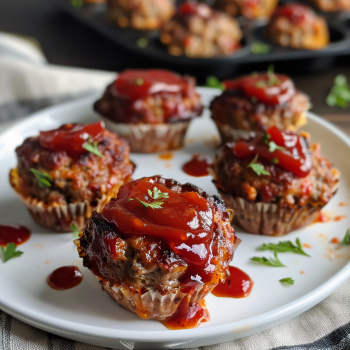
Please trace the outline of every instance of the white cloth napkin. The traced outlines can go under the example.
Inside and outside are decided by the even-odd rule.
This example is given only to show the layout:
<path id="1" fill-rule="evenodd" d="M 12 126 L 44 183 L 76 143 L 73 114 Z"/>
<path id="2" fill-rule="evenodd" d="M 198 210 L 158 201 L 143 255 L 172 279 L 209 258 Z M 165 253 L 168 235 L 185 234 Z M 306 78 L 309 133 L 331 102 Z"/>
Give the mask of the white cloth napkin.
<path id="1" fill-rule="evenodd" d="M 79 97 L 95 90 L 102 89 L 115 78 L 116 73 L 54 66 L 48 64 L 38 48 L 27 40 L 8 34 L 0 33 L 0 122 L 22 117 L 41 108 L 66 100 Z M 258 334 L 221 344 L 200 348 L 203 350 L 227 350 L 231 349 L 246 350 L 288 349 L 299 350 L 350 350 L 350 279 L 342 287 L 325 300 L 308 311 L 285 323 Z M 103 348 L 76 342 L 56 336 L 34 328 L 19 321 L 0 310 L 0 350 L 107 350 Z M 137 344 L 130 343 L 122 347 L 130 349 L 137 348 Z"/>

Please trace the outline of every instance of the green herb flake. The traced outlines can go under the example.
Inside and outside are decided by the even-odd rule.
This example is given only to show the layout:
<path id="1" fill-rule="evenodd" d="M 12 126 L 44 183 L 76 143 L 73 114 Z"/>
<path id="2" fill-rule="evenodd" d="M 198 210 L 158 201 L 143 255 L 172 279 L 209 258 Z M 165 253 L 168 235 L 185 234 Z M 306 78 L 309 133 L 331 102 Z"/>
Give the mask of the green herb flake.
<path id="1" fill-rule="evenodd" d="M 33 168 L 31 168 L 30 171 L 35 175 L 36 179 L 38 182 L 40 187 L 42 188 L 46 188 L 51 187 L 51 185 L 50 181 L 52 181 L 52 177 L 49 174 L 41 172 Z"/>
<path id="2" fill-rule="evenodd" d="M 3 255 L 3 261 L 4 263 L 13 258 L 21 256 L 23 253 L 22 251 L 18 251 L 16 246 L 15 243 L 10 243 L 5 247 L 7 248 L 1 247 L 2 257 Z"/>
<path id="3" fill-rule="evenodd" d="M 264 257 L 255 257 L 251 258 L 251 262 L 252 261 L 265 265 L 273 267 L 286 267 L 278 258 L 277 253 L 275 250 L 274 255 L 275 259 L 271 258 L 268 259 Z"/>
<path id="4" fill-rule="evenodd" d="M 259 81 L 256 83 L 256 87 L 261 88 L 265 88 L 267 86 L 265 82 L 263 81 Z"/>
<path id="5" fill-rule="evenodd" d="M 103 156 L 103 155 L 98 149 L 98 142 L 96 141 L 92 143 L 89 142 L 91 142 L 88 138 L 88 142 L 85 142 L 82 147 L 91 153 L 92 153 L 102 158 Z"/>
<path id="6" fill-rule="evenodd" d="M 268 85 L 270 86 L 279 85 L 281 82 L 277 77 L 274 72 L 274 65 L 272 64 L 270 64 L 267 70 L 267 74 L 269 78 Z"/>
<path id="7" fill-rule="evenodd" d="M 153 190 L 153 194 L 152 192 L 149 188 L 148 191 L 148 193 L 151 198 L 155 200 L 163 198 L 168 199 L 166 198 L 170 198 L 169 197 L 168 193 L 164 193 L 160 191 L 157 187 L 154 187 Z"/>
<path id="8" fill-rule="evenodd" d="M 349 228 L 346 232 L 346 233 L 343 239 L 340 243 L 340 245 L 345 246 L 345 245 L 349 245 L 350 243 L 350 230 Z"/>
<path id="9" fill-rule="evenodd" d="M 273 141 L 271 141 L 268 143 L 269 147 L 269 152 L 271 152 L 271 153 L 277 150 L 280 150 L 283 151 L 287 149 L 284 147 L 279 146 Z"/>
<path id="10" fill-rule="evenodd" d="M 137 46 L 140 48 L 146 48 L 148 45 L 148 40 L 145 38 L 141 38 L 137 40 Z"/>
<path id="11" fill-rule="evenodd" d="M 71 228 L 73 232 L 74 237 L 78 238 L 79 236 L 79 231 L 76 225 L 73 223 L 72 225 L 71 223 Z"/>
<path id="12" fill-rule="evenodd" d="M 147 203 L 142 201 L 138 198 L 135 198 L 146 208 L 148 208 L 149 207 L 153 209 L 163 209 L 162 205 L 165 203 L 162 201 L 156 201 L 151 203 Z"/>
<path id="13" fill-rule="evenodd" d="M 90 170 L 90 168 L 85 166 L 83 166 L 82 169 L 86 171 L 89 170 Z"/>
<path id="14" fill-rule="evenodd" d="M 326 101 L 327 105 L 332 107 L 336 106 L 341 108 L 345 108 L 348 107 L 348 103 L 350 102 L 350 87 L 345 76 L 343 75 L 337 75 L 334 81 L 334 84 L 326 99 Z"/>
<path id="15" fill-rule="evenodd" d="M 135 81 L 135 85 L 140 86 L 142 86 L 144 84 L 144 80 L 141 78 L 137 78 Z"/>
<path id="16" fill-rule="evenodd" d="M 288 277 L 286 278 L 284 278 L 279 280 L 281 283 L 293 285 L 294 284 L 294 280 L 292 278 Z"/>
<path id="17" fill-rule="evenodd" d="M 83 0 L 71 0 L 71 3 L 73 7 L 78 8 L 79 8 L 83 6 Z"/>
<path id="18" fill-rule="evenodd" d="M 266 170 L 262 164 L 256 163 L 257 159 L 258 159 L 258 155 L 255 155 L 254 160 L 253 158 L 252 162 L 247 165 L 247 168 L 252 168 L 252 169 L 256 174 L 260 176 L 261 175 L 270 175 L 270 172 Z"/>
<path id="19" fill-rule="evenodd" d="M 258 247 L 258 250 L 262 251 L 269 250 L 278 253 L 290 252 L 310 257 L 303 249 L 300 241 L 298 237 L 296 240 L 296 244 L 294 244 L 290 241 L 281 241 L 277 244 L 272 243 L 264 244 Z"/>
<path id="20" fill-rule="evenodd" d="M 271 162 L 273 164 L 278 164 L 279 162 L 278 158 L 276 157 L 272 159 Z"/>
<path id="21" fill-rule="evenodd" d="M 208 76 L 206 80 L 206 87 L 217 88 L 221 90 L 225 90 L 225 86 L 221 83 L 219 79 L 214 76 Z"/>
<path id="22" fill-rule="evenodd" d="M 271 45 L 262 43 L 263 42 L 255 42 L 251 47 L 251 52 L 254 54 L 266 54 L 270 52 L 271 50 Z"/>
<path id="23" fill-rule="evenodd" d="M 265 133 L 262 139 L 262 142 L 263 140 L 264 144 L 268 144 L 270 139 L 271 139 L 271 135 L 269 133 Z"/>

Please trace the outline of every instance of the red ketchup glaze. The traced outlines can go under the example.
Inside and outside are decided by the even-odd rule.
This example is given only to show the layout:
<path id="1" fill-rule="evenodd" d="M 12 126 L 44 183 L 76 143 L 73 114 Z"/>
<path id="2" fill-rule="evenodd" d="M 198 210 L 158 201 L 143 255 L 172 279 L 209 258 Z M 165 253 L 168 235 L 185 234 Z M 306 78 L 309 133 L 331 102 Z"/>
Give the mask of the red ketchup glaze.
<path id="1" fill-rule="evenodd" d="M 200 3 L 188 1 L 182 4 L 178 7 L 177 14 L 181 16 L 182 15 L 194 15 L 199 16 L 204 18 L 208 18 L 212 15 L 213 11 L 209 6 L 203 3 Z"/>
<path id="2" fill-rule="evenodd" d="M 149 96 L 160 92 L 175 93 L 181 92 L 182 90 L 186 89 L 186 81 L 179 75 L 166 70 L 157 69 L 141 70 L 134 69 L 136 70 L 126 70 L 120 74 L 114 83 L 114 91 L 116 95 L 126 99 L 134 101 L 139 99 L 143 99 Z"/>
<path id="3" fill-rule="evenodd" d="M 246 76 L 233 80 L 222 81 L 226 89 L 233 89 L 242 90 L 247 97 L 255 97 L 257 100 L 266 104 L 277 105 L 283 104 L 289 101 L 295 93 L 295 87 L 293 81 L 288 77 L 284 75 L 272 73 L 261 73 L 259 74 Z"/>
<path id="4" fill-rule="evenodd" d="M 40 144 L 44 148 L 56 152 L 62 151 L 66 152 L 69 157 L 77 157 L 89 152 L 83 148 L 83 144 L 89 140 L 90 143 L 100 140 L 103 135 L 104 125 L 101 121 L 96 123 L 84 125 L 85 124 L 66 124 L 61 126 L 60 128 L 48 131 L 41 131 L 39 137 Z"/>
<path id="5" fill-rule="evenodd" d="M 318 216 L 316 220 L 315 219 L 315 223 L 325 223 L 330 221 L 331 219 L 321 211 Z"/>
<path id="6" fill-rule="evenodd" d="M 213 267 L 210 262 L 212 257 L 211 246 L 213 235 L 213 209 L 210 203 L 196 192 L 190 192 L 178 193 L 159 183 L 154 183 L 153 178 L 144 178 L 125 184 L 119 192 L 117 199 L 113 199 L 104 207 L 102 215 L 107 221 L 115 226 L 122 236 L 145 236 L 160 239 L 167 244 L 172 251 L 187 262 L 188 266 L 182 282 L 184 285 L 188 282 L 205 283 L 212 279 Z M 148 197 L 148 190 L 153 191 L 155 185 L 162 193 L 167 193 L 169 198 L 165 199 L 160 209 L 145 208 L 136 198 L 150 204 L 155 201 Z M 113 252 L 113 241 L 110 241 L 111 248 Z"/>
<path id="7" fill-rule="evenodd" d="M 284 17 L 291 21 L 294 24 L 299 25 L 305 22 L 309 23 L 312 22 L 315 16 L 314 12 L 307 6 L 301 4 L 293 3 L 289 3 L 291 4 L 287 4 L 278 6 L 272 16 L 273 18 L 278 17 Z"/>
<path id="8" fill-rule="evenodd" d="M 285 150 L 280 150 L 278 149 L 273 152 L 269 152 L 269 146 L 263 142 L 263 137 L 259 137 L 252 140 L 238 142 L 234 147 L 233 152 L 236 157 L 243 158 L 257 154 L 266 160 L 271 161 L 277 157 L 278 163 L 277 165 L 291 172 L 299 177 L 306 177 L 309 173 L 312 167 L 311 156 L 306 143 L 305 139 L 292 132 L 279 130 L 276 126 L 272 126 L 266 131 L 270 136 L 268 142 L 273 141 L 279 146 L 285 148 Z"/>
<path id="9" fill-rule="evenodd" d="M 29 229 L 23 226 L 17 225 L 0 225 L 0 246 L 5 246 L 10 243 L 14 243 L 18 245 L 25 243 L 30 238 L 31 232 Z"/>
<path id="10" fill-rule="evenodd" d="M 245 298 L 249 296 L 253 287 L 253 282 L 250 277 L 246 273 L 239 269 L 229 265 L 230 277 L 223 282 L 219 284 L 213 289 L 212 294 L 218 297 Z"/>
<path id="11" fill-rule="evenodd" d="M 164 321 L 162 321 L 162 324 L 169 329 L 174 330 L 184 329 L 197 328 L 202 322 L 206 322 L 210 320 L 210 316 L 208 311 L 206 308 L 205 300 L 203 298 L 200 302 L 189 305 L 189 296 L 186 296 L 181 302 L 175 312 L 171 317 Z"/>
<path id="12" fill-rule="evenodd" d="M 77 286 L 82 282 L 83 276 L 78 267 L 74 266 L 65 266 L 57 269 L 52 272 L 47 278 L 47 283 L 51 288 L 57 290 L 61 290 L 59 291 L 70 289 Z"/>
<path id="13" fill-rule="evenodd" d="M 209 175 L 209 168 L 211 168 L 213 164 L 213 160 L 209 156 L 198 154 L 194 155 L 193 155 L 192 159 L 186 163 L 184 164 L 182 168 L 185 173 L 191 176 L 198 177 L 206 176 Z"/>

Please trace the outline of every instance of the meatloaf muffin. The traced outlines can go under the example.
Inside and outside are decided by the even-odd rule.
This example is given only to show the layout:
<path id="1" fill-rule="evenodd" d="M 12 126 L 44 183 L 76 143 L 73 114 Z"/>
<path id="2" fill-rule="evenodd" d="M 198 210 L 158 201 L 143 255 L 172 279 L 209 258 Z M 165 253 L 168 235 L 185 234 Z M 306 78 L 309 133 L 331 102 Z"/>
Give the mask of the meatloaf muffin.
<path id="1" fill-rule="evenodd" d="M 161 25 L 172 17 L 175 11 L 174 0 L 108 0 L 107 7 L 107 14 L 110 22 L 114 23 L 122 27 L 129 27 L 141 30 L 147 30 L 158 29 Z"/>
<path id="2" fill-rule="evenodd" d="M 21 197 L 34 220 L 39 224 L 60 231 L 70 231 L 73 223 L 80 229 L 84 227 L 93 210 L 100 211 L 109 200 L 116 195 L 121 185 L 128 181 L 134 170 L 134 166 L 129 159 L 129 148 L 126 142 L 105 129 L 102 122 L 87 125 L 79 124 L 66 124 L 55 130 L 40 132 L 39 136 L 27 138 L 16 150 L 18 166 L 10 171 L 10 184 Z"/>
<path id="3" fill-rule="evenodd" d="M 217 125 L 223 143 L 241 138 L 248 138 L 257 135 L 262 135 L 270 126 L 275 125 L 281 129 L 286 129 L 294 131 L 306 123 L 306 119 L 305 114 L 310 105 L 308 96 L 296 90 L 293 81 L 287 76 L 268 71 L 267 73 L 256 73 L 233 80 L 223 82 L 226 89 L 223 93 L 212 101 L 210 107 L 211 113 L 211 117 Z"/>
<path id="4" fill-rule="evenodd" d="M 259 18 L 264 17 L 270 17 L 273 12 L 277 6 L 278 0 L 216 0 L 215 6 L 226 13 L 231 16 L 236 16 L 241 15 L 249 19 Z"/>
<path id="5" fill-rule="evenodd" d="M 242 38 L 242 33 L 237 22 L 232 18 L 224 13 L 214 10 L 204 3 L 188 2 L 184 2 L 178 9 L 175 16 L 168 22 L 163 25 L 161 32 L 161 39 L 162 43 L 168 46 L 168 52 L 172 55 L 176 56 L 185 55 L 189 57 L 207 57 L 224 56 L 229 55 L 241 47 L 240 42 Z"/>
<path id="6" fill-rule="evenodd" d="M 177 328 L 193 328 L 209 318 L 209 314 L 203 307 L 202 299 L 221 281 L 225 280 L 229 274 L 229 263 L 233 256 L 235 244 L 235 235 L 230 223 L 230 216 L 222 200 L 215 196 L 210 196 L 202 190 L 189 183 L 182 185 L 174 180 L 153 176 L 132 181 L 121 187 L 117 198 L 112 199 L 105 207 L 101 213 L 94 212 L 76 243 L 84 266 L 89 268 L 103 287 L 118 304 L 146 319 L 150 318 L 165 321 L 167 326 L 172 325 L 176 319 Z"/>
<path id="7" fill-rule="evenodd" d="M 319 16 L 309 7 L 301 4 L 290 3 L 288 4 L 278 6 L 276 10 L 273 14 L 267 28 L 267 35 L 272 42 L 284 47 L 290 47 L 298 49 L 305 49 L 316 50 L 321 49 L 327 46 L 329 42 L 329 32 L 327 22 L 323 17 Z"/>
<path id="8" fill-rule="evenodd" d="M 309 147 L 305 137 L 288 131 L 280 131 L 275 125 L 267 130 L 266 134 L 255 138 L 228 143 L 222 148 L 215 161 L 214 170 L 216 175 L 215 184 L 225 202 L 234 212 L 233 222 L 248 232 L 256 234 L 280 236 L 313 223 L 317 218 L 322 208 L 327 204 L 334 194 L 338 185 L 339 171 L 332 167 L 331 161 L 320 154 L 320 144 L 313 144 Z"/>
<path id="9" fill-rule="evenodd" d="M 313 4 L 319 8 L 321 10 L 326 12 L 341 11 L 346 11 L 350 10 L 350 0 L 311 0 Z"/>
<path id="10" fill-rule="evenodd" d="M 182 147 L 187 129 L 192 118 L 201 115 L 203 107 L 200 100 L 200 96 L 195 90 L 196 80 L 191 76 L 181 76 L 166 70 L 135 70 L 121 72 L 115 82 L 108 86 L 102 98 L 94 104 L 94 108 L 102 117 L 109 129 L 128 140 L 132 152 L 146 153 L 164 151 Z"/>

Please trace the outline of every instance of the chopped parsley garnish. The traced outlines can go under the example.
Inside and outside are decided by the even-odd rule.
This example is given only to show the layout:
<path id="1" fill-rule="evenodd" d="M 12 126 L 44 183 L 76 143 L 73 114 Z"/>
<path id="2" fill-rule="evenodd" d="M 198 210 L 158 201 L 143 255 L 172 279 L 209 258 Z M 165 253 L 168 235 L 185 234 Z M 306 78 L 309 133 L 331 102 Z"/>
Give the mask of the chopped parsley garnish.
<path id="1" fill-rule="evenodd" d="M 15 243 L 10 243 L 5 247 L 7 248 L 1 247 L 2 257 L 3 255 L 3 261 L 4 263 L 9 260 L 13 258 L 21 256 L 23 253 L 22 251 L 18 251 L 16 246 Z"/>
<path id="2" fill-rule="evenodd" d="M 83 166 L 82 169 L 86 171 L 89 170 L 90 170 L 90 168 L 85 166 Z"/>
<path id="3" fill-rule="evenodd" d="M 92 139 L 90 135 L 88 139 L 82 146 L 83 148 L 92 153 L 102 158 L 103 156 L 103 155 L 98 149 L 98 142 L 96 141 L 92 143 Z"/>
<path id="4" fill-rule="evenodd" d="M 345 76 L 343 75 L 337 75 L 334 81 L 334 85 L 328 95 L 326 99 L 326 101 L 327 105 L 332 107 L 336 106 L 338 107 L 345 108 L 347 107 L 349 102 L 350 102 L 350 87 Z"/>
<path id="5" fill-rule="evenodd" d="M 219 79 L 214 76 L 208 76 L 206 79 L 206 87 L 217 88 L 223 90 L 225 90 L 225 86 L 221 83 Z"/>
<path id="6" fill-rule="evenodd" d="M 290 241 L 281 241 L 277 244 L 272 243 L 264 244 L 258 247 L 258 250 L 262 251 L 266 250 L 270 250 L 276 252 L 274 253 L 279 253 L 290 252 L 303 255 L 310 257 L 303 249 L 300 241 L 298 237 L 296 240 L 296 245 L 294 244 Z"/>
<path id="7" fill-rule="evenodd" d="M 293 285 L 294 284 L 294 280 L 291 278 L 287 277 L 287 278 L 280 279 L 279 281 L 282 283 Z"/>
<path id="8" fill-rule="evenodd" d="M 279 146 L 273 141 L 271 141 L 268 143 L 269 147 L 269 152 L 271 152 L 271 153 L 275 151 L 276 150 L 280 150 L 282 151 L 287 149 L 284 147 Z"/>
<path id="9" fill-rule="evenodd" d="M 153 209 L 160 209 L 164 208 L 161 206 L 165 203 L 162 201 L 156 201 L 151 203 L 147 203 L 142 201 L 138 198 L 135 198 L 146 208 L 148 208 L 149 207 Z"/>
<path id="10" fill-rule="evenodd" d="M 350 230 L 349 228 L 346 232 L 346 233 L 343 239 L 340 243 L 340 245 L 345 246 L 345 245 L 349 245 L 350 243 Z"/>
<path id="11" fill-rule="evenodd" d="M 268 144 L 270 139 L 271 139 L 271 135 L 269 133 L 265 133 L 262 139 L 262 141 L 266 144 Z"/>
<path id="12" fill-rule="evenodd" d="M 140 86 L 142 86 L 144 84 L 144 80 L 141 78 L 137 78 L 135 81 L 135 85 Z"/>
<path id="13" fill-rule="evenodd" d="M 251 48 L 251 52 L 254 54 L 266 54 L 270 52 L 271 50 L 271 45 L 260 42 L 256 42 L 252 44 Z"/>
<path id="14" fill-rule="evenodd" d="M 256 87 L 261 88 L 263 88 L 267 86 L 266 82 L 262 81 L 258 81 L 256 84 Z"/>
<path id="15" fill-rule="evenodd" d="M 255 155 L 254 160 L 253 158 L 252 162 L 247 165 L 247 168 L 252 168 L 252 169 L 256 174 L 260 176 L 261 175 L 270 175 L 270 172 L 267 171 L 262 164 L 256 163 L 257 159 L 258 159 L 258 155 Z"/>
<path id="16" fill-rule="evenodd" d="M 71 226 L 71 228 L 73 232 L 74 237 L 78 238 L 79 236 L 79 231 L 76 225 L 73 223 Z"/>
<path id="17" fill-rule="evenodd" d="M 153 209 L 160 209 L 164 208 L 161 206 L 164 204 L 164 200 L 169 198 L 169 197 L 168 193 L 164 192 L 165 193 L 161 192 L 156 186 L 153 188 L 153 194 L 152 192 L 149 188 L 148 190 L 148 194 L 152 200 L 158 200 L 151 203 L 147 203 L 143 201 L 138 198 L 135 198 L 146 208 L 148 208 L 149 207 Z M 131 198 L 129 198 L 129 201 L 134 200 Z"/>
<path id="18" fill-rule="evenodd" d="M 46 188 L 51 187 L 51 185 L 50 181 L 52 181 L 52 177 L 49 174 L 41 172 L 33 168 L 31 168 L 30 171 L 35 175 L 36 179 L 38 182 L 40 187 L 42 188 Z"/>
<path id="19" fill-rule="evenodd" d="M 160 191 L 157 187 L 154 187 L 153 190 L 153 194 L 152 192 L 149 188 L 148 191 L 148 193 L 151 198 L 155 200 L 163 198 L 169 198 L 169 197 L 168 193 L 164 193 Z"/>
<path id="20" fill-rule="evenodd" d="M 251 258 L 252 261 L 265 265 L 273 267 L 285 267 L 282 262 L 278 259 L 276 250 L 274 253 L 274 255 L 275 259 L 271 258 L 268 259 L 264 257 L 255 257 Z"/>
<path id="21" fill-rule="evenodd" d="M 83 7 L 83 0 L 71 0 L 71 3 L 73 7 L 80 8 L 82 5 Z"/>
<path id="22" fill-rule="evenodd" d="M 267 71 L 267 74 L 269 78 L 268 85 L 271 86 L 277 85 L 281 83 L 281 82 L 276 76 L 274 72 L 274 65 L 272 64 L 270 64 Z"/>
<path id="23" fill-rule="evenodd" d="M 137 46 L 140 48 L 146 48 L 148 45 L 148 40 L 145 38 L 141 38 L 137 40 Z"/>
<path id="24" fill-rule="evenodd" d="M 276 164 L 280 163 L 279 162 L 278 158 L 276 157 L 272 159 L 271 162 L 271 163 Z"/>

